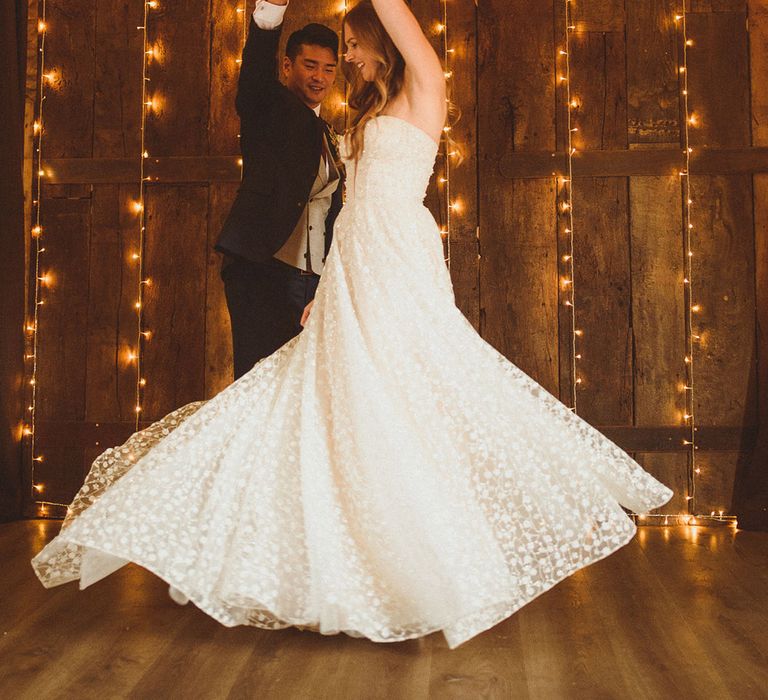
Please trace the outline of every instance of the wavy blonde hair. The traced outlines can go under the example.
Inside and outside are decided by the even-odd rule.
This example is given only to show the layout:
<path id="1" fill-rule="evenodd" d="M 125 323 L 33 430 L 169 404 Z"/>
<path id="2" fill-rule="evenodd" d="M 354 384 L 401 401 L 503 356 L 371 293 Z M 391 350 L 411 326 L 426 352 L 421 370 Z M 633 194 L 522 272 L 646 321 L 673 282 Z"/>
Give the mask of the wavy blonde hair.
<path id="1" fill-rule="evenodd" d="M 355 37 L 373 56 L 376 62 L 376 73 L 373 81 L 365 81 L 357 70 L 346 61 L 342 61 L 342 71 L 350 87 L 347 103 L 356 113 L 352 123 L 347 131 L 352 159 L 357 161 L 362 153 L 364 145 L 364 129 L 367 122 L 381 113 L 389 102 L 400 93 L 404 84 L 405 61 L 383 26 L 370 0 L 361 0 L 345 15 L 342 26 L 342 37 L 343 47 L 347 47 L 345 36 L 348 25 L 354 31 Z"/>

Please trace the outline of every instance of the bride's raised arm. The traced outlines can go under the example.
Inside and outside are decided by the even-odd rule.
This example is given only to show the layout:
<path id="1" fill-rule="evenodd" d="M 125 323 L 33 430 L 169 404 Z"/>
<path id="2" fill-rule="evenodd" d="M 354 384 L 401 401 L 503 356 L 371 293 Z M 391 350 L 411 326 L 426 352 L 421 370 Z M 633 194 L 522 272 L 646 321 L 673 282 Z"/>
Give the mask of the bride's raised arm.
<path id="1" fill-rule="evenodd" d="M 414 81 L 417 89 L 444 93 L 445 87 L 444 72 L 440 60 L 422 30 L 414 15 L 403 0 L 371 0 L 374 8 L 381 22 L 395 45 L 402 55 L 406 65 L 406 81 L 410 76 Z"/>

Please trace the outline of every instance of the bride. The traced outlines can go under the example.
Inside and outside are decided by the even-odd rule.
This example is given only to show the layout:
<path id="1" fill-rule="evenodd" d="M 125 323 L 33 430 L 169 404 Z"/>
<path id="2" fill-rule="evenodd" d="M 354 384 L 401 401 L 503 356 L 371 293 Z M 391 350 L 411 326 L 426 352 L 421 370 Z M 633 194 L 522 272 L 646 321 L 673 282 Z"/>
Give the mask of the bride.
<path id="1" fill-rule="evenodd" d="M 364 0 L 350 11 L 344 23 L 345 63 L 357 116 L 341 147 L 348 173 L 348 199 L 336 222 L 333 243 L 304 331 L 211 400 L 184 406 L 96 459 L 57 536 L 31 562 L 46 587 L 79 579 L 82 589 L 132 561 L 164 578 L 177 602 L 190 601 L 224 625 L 302 626 L 327 634 L 342 632 L 380 642 L 404 640 L 441 630 L 451 648 L 496 624 L 573 572 L 612 553 L 631 539 L 636 529 L 620 505 L 642 513 L 665 503 L 672 494 L 626 454 L 483 341 L 456 308 L 437 225 L 423 203 L 447 112 L 443 68 L 403 0 Z"/>

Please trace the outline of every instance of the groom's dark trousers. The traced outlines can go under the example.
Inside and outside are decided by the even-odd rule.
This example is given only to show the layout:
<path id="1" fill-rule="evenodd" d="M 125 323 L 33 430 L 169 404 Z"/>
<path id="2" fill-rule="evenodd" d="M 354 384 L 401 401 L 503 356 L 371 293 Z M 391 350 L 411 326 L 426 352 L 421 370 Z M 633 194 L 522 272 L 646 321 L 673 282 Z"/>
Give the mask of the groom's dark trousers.
<path id="1" fill-rule="evenodd" d="M 234 364 L 234 378 L 238 379 L 249 371 L 261 359 L 271 354 L 301 331 L 300 320 L 305 306 L 314 298 L 320 275 L 304 273 L 300 270 L 276 259 L 272 258 L 262 262 L 226 259 L 221 270 L 232 328 Z"/>
<path id="2" fill-rule="evenodd" d="M 258 360 L 269 355 L 301 330 L 299 322 L 305 305 L 313 298 L 319 279 L 317 275 L 307 275 L 273 257 L 291 236 L 301 217 L 317 174 L 325 137 L 335 162 L 338 158 L 329 126 L 277 79 L 277 53 L 282 25 L 276 30 L 261 29 L 251 18 L 248 38 L 243 51 L 236 103 L 240 124 L 240 142 L 243 159 L 243 178 L 236 197 L 215 246 L 224 256 L 222 275 L 232 328 L 235 380 L 248 372 Z M 342 205 L 342 183 L 334 193 L 325 222 L 325 256 L 329 251 L 334 221 Z"/>

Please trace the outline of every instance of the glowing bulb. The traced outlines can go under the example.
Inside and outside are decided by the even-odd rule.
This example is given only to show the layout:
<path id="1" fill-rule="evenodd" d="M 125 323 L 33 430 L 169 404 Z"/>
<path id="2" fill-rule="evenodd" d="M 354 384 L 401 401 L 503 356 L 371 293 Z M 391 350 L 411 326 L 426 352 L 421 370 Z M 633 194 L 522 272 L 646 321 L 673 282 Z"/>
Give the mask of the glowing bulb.
<path id="1" fill-rule="evenodd" d="M 142 155 L 145 159 L 149 157 L 149 155 L 148 151 L 145 150 Z"/>
<path id="2" fill-rule="evenodd" d="M 141 412 L 142 409 L 140 405 L 136 405 L 134 410 L 137 414 Z"/>
<path id="3" fill-rule="evenodd" d="M 141 305 L 142 306 L 140 301 L 136 301 L 134 305 L 136 309 L 141 309 Z"/>
<path id="4" fill-rule="evenodd" d="M 685 43 L 686 43 L 687 47 L 688 45 L 689 47 L 694 45 L 694 41 L 691 39 L 687 39 Z"/>
<path id="5" fill-rule="evenodd" d="M 238 166 L 243 166 L 243 158 L 238 158 L 237 161 Z"/>
<path id="6" fill-rule="evenodd" d="M 33 460 L 34 461 L 39 463 L 44 461 L 43 456 L 36 456 L 38 457 L 34 457 Z"/>
<path id="7" fill-rule="evenodd" d="M 444 31 L 446 26 L 441 23 L 437 23 L 435 26 L 435 31 L 439 33 Z"/>
<path id="8" fill-rule="evenodd" d="M 34 490 L 38 492 L 38 493 L 42 492 L 44 488 L 43 484 L 34 484 L 33 486 Z"/>
<path id="9" fill-rule="evenodd" d="M 684 66 L 680 66 L 679 69 L 679 71 L 680 73 L 684 73 L 686 69 L 685 68 Z"/>
<path id="10" fill-rule="evenodd" d="M 157 0 L 148 0 L 146 5 L 152 9 L 156 9 L 157 8 L 159 4 Z"/>
<path id="11" fill-rule="evenodd" d="M 36 133 L 41 130 L 41 126 L 40 122 L 36 121 L 33 124 L 33 132 Z"/>
<path id="12" fill-rule="evenodd" d="M 135 212 L 138 213 L 142 212 L 144 207 L 142 203 L 140 202 L 134 202 L 132 206 Z"/>
<path id="13" fill-rule="evenodd" d="M 574 331 L 574 335 L 579 336 L 583 336 L 583 330 L 580 330 L 578 329 Z"/>
<path id="14" fill-rule="evenodd" d="M 145 386 L 146 384 L 146 380 L 145 378 L 141 378 L 139 381 L 139 385 L 141 386 Z"/>
<path id="15" fill-rule="evenodd" d="M 33 227 L 31 232 L 33 237 L 38 237 L 40 236 L 42 232 L 42 227 L 39 225 L 37 225 Z"/>
<path id="16" fill-rule="evenodd" d="M 691 311 L 696 312 L 700 311 L 700 307 L 701 308 L 699 304 L 696 304 L 691 307 Z"/>
<path id="17" fill-rule="evenodd" d="M 42 33 L 46 31 L 47 26 L 45 22 L 41 20 L 38 23 L 38 32 Z"/>

